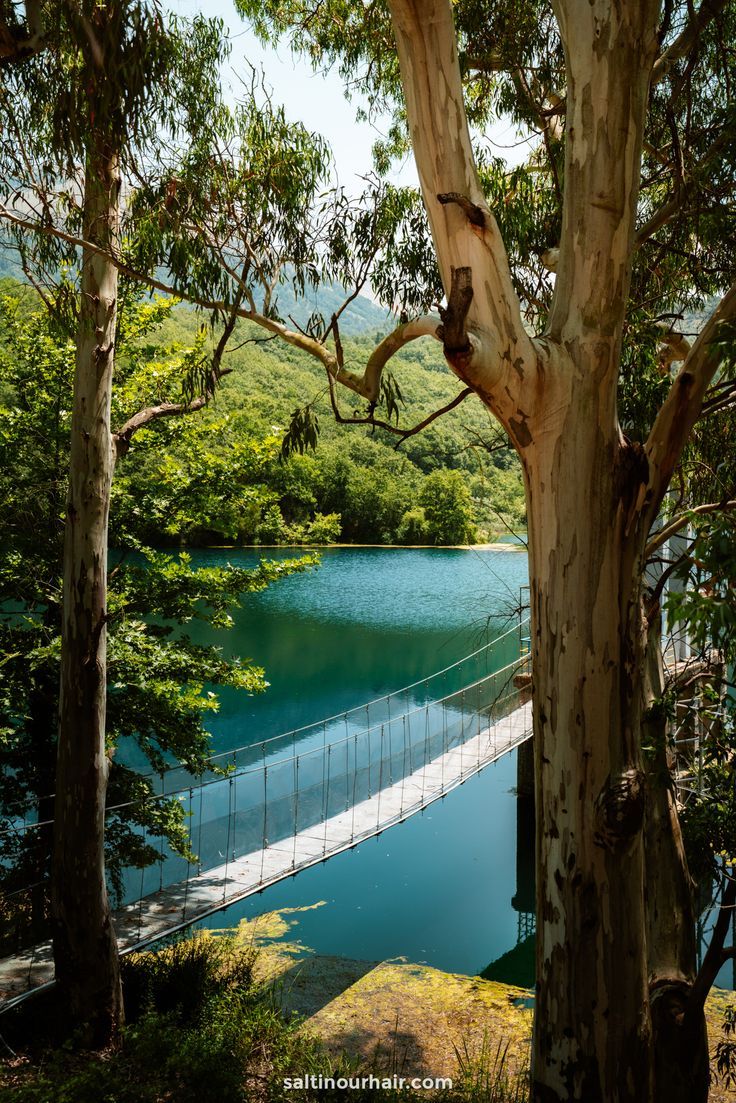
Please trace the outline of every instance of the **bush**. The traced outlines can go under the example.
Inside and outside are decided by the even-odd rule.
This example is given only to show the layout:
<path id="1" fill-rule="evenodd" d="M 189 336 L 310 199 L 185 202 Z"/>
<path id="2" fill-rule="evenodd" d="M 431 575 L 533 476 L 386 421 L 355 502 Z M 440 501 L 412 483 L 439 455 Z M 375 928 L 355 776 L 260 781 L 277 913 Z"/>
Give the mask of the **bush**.
<path id="1" fill-rule="evenodd" d="M 262 517 L 255 530 L 255 541 L 260 544 L 273 545 L 282 544 L 288 542 L 288 528 L 284 521 L 279 505 L 270 505 L 264 512 Z"/>
<path id="2" fill-rule="evenodd" d="M 416 507 L 405 512 L 401 520 L 397 533 L 398 543 L 408 545 L 420 545 L 429 543 L 429 533 L 425 510 L 421 507 Z"/>
<path id="3" fill-rule="evenodd" d="M 455 545 L 475 542 L 476 532 L 473 522 L 473 511 L 472 500 L 464 477 L 460 472 L 440 470 L 432 473 L 425 480 L 421 490 L 419 501 L 425 512 L 429 542 L 438 545 Z"/>
<path id="4" fill-rule="evenodd" d="M 334 543 L 340 539 L 342 528 L 342 519 L 339 513 L 322 514 L 318 512 L 306 527 L 306 536 L 305 543 L 317 545 Z"/>
<path id="5" fill-rule="evenodd" d="M 163 1099 L 184 1103 L 245 1103 L 249 1099 L 285 1100 L 283 1078 L 295 1069 L 327 1074 L 332 1066 L 317 1044 L 297 1031 L 297 1023 L 284 1023 L 269 992 L 253 980 L 254 951 L 229 936 L 202 932 L 191 938 L 177 941 L 159 951 L 132 955 L 122 960 L 127 1017 L 122 1050 L 99 1055 L 76 1051 L 73 1039 L 53 1048 L 53 1031 L 43 1047 L 39 1031 L 33 1031 L 33 1015 L 26 1015 L 25 1038 L 30 1024 L 34 1048 L 23 1063 L 16 1062 L 9 1077 L 0 1080 L 3 1103 L 162 1103 Z"/>
<path id="6" fill-rule="evenodd" d="M 172 1011 L 184 1022 L 194 1021 L 207 1002 L 233 991 L 250 991 L 253 985 L 253 970 L 255 951 L 236 946 L 231 938 L 202 931 L 186 939 L 178 938 L 162 949 L 126 956 L 121 959 L 121 971 L 127 1019 L 130 1023 L 151 1010 L 166 1015 Z"/>

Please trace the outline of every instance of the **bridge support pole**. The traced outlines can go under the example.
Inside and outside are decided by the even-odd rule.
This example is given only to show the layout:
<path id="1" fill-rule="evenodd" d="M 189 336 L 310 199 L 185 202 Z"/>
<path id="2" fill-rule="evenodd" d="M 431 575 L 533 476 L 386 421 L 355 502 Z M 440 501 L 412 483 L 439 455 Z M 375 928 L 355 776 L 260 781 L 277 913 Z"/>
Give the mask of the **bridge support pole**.
<path id="1" fill-rule="evenodd" d="M 517 752 L 517 796 L 534 799 L 534 760 L 533 739 L 529 738 L 519 746 Z"/>

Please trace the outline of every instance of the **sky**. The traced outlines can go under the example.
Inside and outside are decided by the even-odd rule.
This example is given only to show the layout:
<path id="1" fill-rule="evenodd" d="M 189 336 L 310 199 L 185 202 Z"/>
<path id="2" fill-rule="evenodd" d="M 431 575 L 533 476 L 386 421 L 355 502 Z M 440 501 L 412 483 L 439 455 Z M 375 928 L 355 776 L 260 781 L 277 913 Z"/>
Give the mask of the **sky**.
<path id="1" fill-rule="evenodd" d="M 355 179 L 371 170 L 371 147 L 381 133 L 369 124 L 356 121 L 355 112 L 362 100 L 356 96 L 351 103 L 346 99 L 342 80 L 337 73 L 315 73 L 308 62 L 293 57 L 288 44 L 283 42 L 275 49 L 263 46 L 236 11 L 232 0 L 211 0 L 206 5 L 200 0 L 167 0 L 167 6 L 179 15 L 190 16 L 199 13 L 222 18 L 230 31 L 232 51 L 224 79 L 236 99 L 239 81 L 250 73 L 245 58 L 253 65 L 264 70 L 267 84 L 273 88 L 275 102 L 283 104 L 289 118 L 301 121 L 311 130 L 324 136 L 332 147 L 340 183 L 352 190 Z M 408 158 L 393 174 L 394 183 L 417 184 L 417 177 L 412 158 Z M 354 190 L 362 190 L 357 182 Z"/>
<path id="2" fill-rule="evenodd" d="M 210 0 L 205 4 L 200 0 L 167 0 L 167 6 L 177 14 L 190 17 L 198 12 L 223 19 L 231 34 L 232 53 L 224 79 L 236 99 L 239 79 L 249 71 L 244 59 L 265 71 L 267 83 L 273 88 L 274 101 L 283 104 L 289 117 L 301 121 L 311 130 L 324 135 L 333 150 L 339 181 L 351 193 L 363 190 L 359 178 L 372 170 L 371 147 L 382 132 L 369 123 L 356 121 L 355 112 L 362 100 L 356 96 L 351 103 L 346 99 L 342 80 L 337 73 L 315 73 L 309 63 L 293 56 L 287 43 L 283 41 L 276 50 L 262 46 L 236 11 L 232 0 Z M 515 164 L 523 160 L 528 151 L 526 145 L 517 146 L 514 128 L 500 124 L 492 136 L 499 145 L 493 151 Z M 413 158 L 409 156 L 395 168 L 390 178 L 394 183 L 412 185 L 418 183 Z"/>

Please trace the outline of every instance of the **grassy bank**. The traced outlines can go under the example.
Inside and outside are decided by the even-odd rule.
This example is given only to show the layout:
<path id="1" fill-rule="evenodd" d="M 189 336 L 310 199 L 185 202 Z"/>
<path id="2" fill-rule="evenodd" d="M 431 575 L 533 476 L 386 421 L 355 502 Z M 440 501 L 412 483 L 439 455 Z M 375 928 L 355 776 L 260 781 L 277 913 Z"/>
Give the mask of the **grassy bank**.
<path id="1" fill-rule="evenodd" d="M 301 944 L 280 940 L 291 929 L 292 919 L 274 912 L 228 932 L 202 932 L 154 952 L 128 956 L 122 964 L 128 1021 L 120 1048 L 96 1054 L 79 1050 L 65 1031 L 65 1015 L 50 993 L 20 1006 L 0 1020 L 5 1055 L 0 1070 L 0 1098 L 6 1103 L 266 1103 L 290 1100 L 412 1101 L 431 1098 L 442 1103 L 529 1103 L 527 1064 L 533 999 L 528 991 L 476 977 L 448 974 L 429 967 L 398 962 L 372 963 L 312 955 Z M 722 1037 L 724 1011 L 733 1001 L 733 993 L 714 990 L 706 1006 L 712 1050 Z M 416 1078 L 450 1078 L 453 1085 L 434 1090 L 393 1087 L 401 1076 L 407 1083 Z M 733 1093 L 714 1076 L 709 1103 L 727 1103 Z M 369 1076 L 373 1083 L 355 1086 Z"/>
<path id="2" fill-rule="evenodd" d="M 427 1099 L 427 1091 L 369 1086 L 348 1089 L 341 1083 L 372 1075 L 383 1080 L 403 1074 L 395 1051 L 366 1063 L 324 1045 L 311 1030 L 304 1029 L 301 1018 L 282 1009 L 277 986 L 255 967 L 258 952 L 248 940 L 229 935 L 204 932 L 156 952 L 132 955 L 122 961 L 127 1017 L 121 1048 L 100 1053 L 84 1052 L 64 1033 L 65 1015 L 49 992 L 6 1015 L 2 1027 L 5 1049 L 0 1081 L 3 1103 L 244 1103 L 252 1101 L 366 1099 Z M 480 1054 L 463 1053 L 451 1087 L 434 1094 L 446 1103 L 481 1100 L 487 1103 L 526 1103 L 525 1080 L 508 1070 L 503 1049 L 489 1047 Z M 288 1082 L 299 1078 L 315 1086 L 293 1090 Z"/>

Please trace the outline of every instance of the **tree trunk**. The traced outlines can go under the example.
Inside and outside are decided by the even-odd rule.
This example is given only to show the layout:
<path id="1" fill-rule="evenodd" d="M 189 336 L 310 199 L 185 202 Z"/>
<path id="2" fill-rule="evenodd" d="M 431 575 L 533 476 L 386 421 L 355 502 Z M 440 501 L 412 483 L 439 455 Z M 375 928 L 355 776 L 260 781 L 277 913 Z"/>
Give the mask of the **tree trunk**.
<path id="1" fill-rule="evenodd" d="M 644 627 L 639 612 L 640 542 L 627 531 L 630 508 L 642 475 L 637 451 L 620 438 L 608 391 L 595 385 L 595 370 L 579 376 L 560 429 L 537 441 L 525 458 L 529 512 L 537 818 L 537 993 L 533 1061 L 534 1099 L 540 1103 L 580 1100 L 586 1103 L 648 1103 L 651 1098 L 651 1034 L 648 1005 L 643 828 L 645 790 L 639 747 L 641 699 L 637 683 L 644 647 Z"/>
<path id="2" fill-rule="evenodd" d="M 445 0 L 390 0 L 412 143 L 447 297 L 441 336 L 449 365 L 501 421 L 524 463 L 530 540 L 537 840 L 537 991 L 533 1062 L 533 1093 L 536 1103 L 652 1103 L 656 1057 L 649 997 L 648 936 L 655 937 L 646 892 L 644 820 L 648 789 L 641 757 L 647 624 L 642 612 L 641 591 L 645 541 L 712 369 L 701 351 L 698 379 L 684 371 L 659 414 L 645 447 L 625 441 L 617 420 L 617 388 L 633 255 L 643 136 L 652 66 L 657 52 L 658 0 L 553 0 L 566 57 L 565 192 L 554 298 L 545 333 L 530 341 L 522 324 L 503 243 L 478 181 L 465 114 L 451 4 Z M 662 852 L 680 862 L 672 807 L 657 822 Z"/>
<path id="3" fill-rule="evenodd" d="M 117 303 L 117 270 L 113 264 L 87 250 L 83 255 L 74 388 L 70 478 L 65 535 L 60 705 L 52 889 L 53 941 L 57 983 L 67 1003 L 73 1024 L 83 1027 L 86 1042 L 100 1046 L 115 1038 L 122 1022 L 122 998 L 116 939 L 112 924 L 105 877 L 104 854 L 105 801 L 109 762 L 105 745 L 107 546 L 108 520 L 113 464 L 110 413 Z M 115 246 L 118 228 L 120 179 L 117 155 L 108 150 L 104 156 L 88 156 L 84 199 L 86 239 L 107 249 Z"/>

